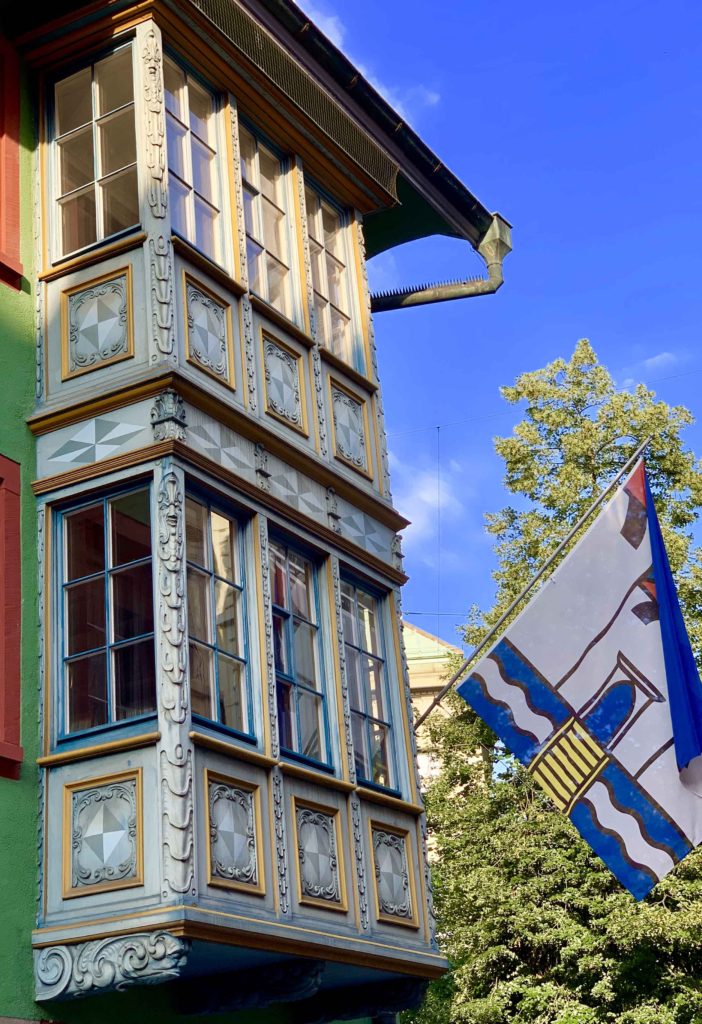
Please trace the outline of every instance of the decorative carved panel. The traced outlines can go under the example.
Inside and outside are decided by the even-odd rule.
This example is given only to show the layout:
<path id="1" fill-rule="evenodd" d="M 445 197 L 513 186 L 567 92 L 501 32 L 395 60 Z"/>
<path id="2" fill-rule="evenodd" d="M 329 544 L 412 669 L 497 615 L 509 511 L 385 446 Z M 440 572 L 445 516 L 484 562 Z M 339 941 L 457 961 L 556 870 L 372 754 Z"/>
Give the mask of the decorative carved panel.
<path id="1" fill-rule="evenodd" d="M 307 431 L 304 391 L 304 381 L 301 371 L 301 356 L 288 346 L 266 334 L 262 334 L 262 343 L 266 404 L 266 411 L 289 426 L 306 435 Z"/>
<path id="2" fill-rule="evenodd" d="M 62 298 L 62 379 L 66 380 L 133 356 L 131 268 L 127 267 L 115 273 L 64 292 Z"/>
<path id="3" fill-rule="evenodd" d="M 371 836 L 374 863 L 377 913 L 378 919 L 417 927 L 416 906 L 410 856 L 408 849 L 408 834 L 371 822 Z"/>
<path id="4" fill-rule="evenodd" d="M 335 810 L 295 803 L 295 822 L 298 860 L 300 901 L 322 905 L 335 910 L 346 910 L 343 874 L 343 859 L 337 827 L 338 815 Z"/>
<path id="5" fill-rule="evenodd" d="M 335 453 L 337 457 L 368 477 L 369 474 L 367 431 L 367 415 L 365 401 L 355 396 L 334 381 L 330 381 L 330 389 Z"/>
<path id="6" fill-rule="evenodd" d="M 92 892 L 109 890 L 142 884 L 142 862 L 141 777 L 138 771 L 69 784 L 64 788 L 64 898 L 88 895 Z"/>
<path id="7" fill-rule="evenodd" d="M 245 784 L 226 779 L 207 773 L 207 791 L 209 823 L 209 884 L 240 889 L 259 894 L 264 892 L 261 847 L 258 831 L 260 819 L 259 790 Z"/>
<path id="8" fill-rule="evenodd" d="M 187 360 L 229 386 L 233 386 L 233 370 L 230 337 L 229 308 L 228 304 L 220 300 L 210 291 L 186 276 L 184 280 L 185 291 Z"/>

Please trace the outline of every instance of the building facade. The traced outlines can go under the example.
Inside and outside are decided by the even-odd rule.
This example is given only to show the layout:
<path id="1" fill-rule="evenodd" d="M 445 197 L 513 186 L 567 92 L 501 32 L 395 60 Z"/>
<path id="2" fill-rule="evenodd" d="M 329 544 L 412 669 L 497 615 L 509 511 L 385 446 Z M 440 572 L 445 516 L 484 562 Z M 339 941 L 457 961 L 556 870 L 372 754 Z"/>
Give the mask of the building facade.
<path id="1" fill-rule="evenodd" d="M 114 0 L 108 4 L 57 3 L 48 22 L 20 10 L 3 14 L 5 66 L 2 203 L 22 213 L 11 252 L 2 237 L 3 415 L 2 453 L 4 662 L 0 797 L 10 835 L 2 850 L 8 917 L 0 985 L 0 1018 L 77 1020 L 128 1014 L 136 1021 L 221 1013 L 242 1021 L 386 1020 L 420 1000 L 427 982 L 447 968 L 436 944 L 400 614 L 402 516 L 393 508 L 371 310 L 455 296 L 412 290 L 372 300 L 366 283 L 366 256 L 435 231 L 462 236 L 485 256 L 489 278 L 465 289 L 495 290 L 510 234 L 436 159 L 290 0 Z"/>
<path id="2" fill-rule="evenodd" d="M 437 696 L 451 674 L 451 666 L 457 666 L 463 659 L 463 650 L 405 620 L 403 624 L 403 636 L 413 710 L 416 717 L 421 716 Z M 427 722 L 417 730 L 416 739 L 418 771 L 422 788 L 426 787 L 438 773 L 440 766 L 435 750 L 432 745 Z M 438 715 L 447 714 L 440 704 L 434 712 Z"/>

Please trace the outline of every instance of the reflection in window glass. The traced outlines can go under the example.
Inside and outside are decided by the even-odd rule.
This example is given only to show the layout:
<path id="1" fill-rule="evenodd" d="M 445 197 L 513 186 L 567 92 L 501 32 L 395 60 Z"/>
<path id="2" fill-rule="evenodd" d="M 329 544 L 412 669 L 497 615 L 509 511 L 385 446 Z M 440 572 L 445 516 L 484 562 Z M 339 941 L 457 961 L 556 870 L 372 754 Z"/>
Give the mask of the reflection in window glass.
<path id="1" fill-rule="evenodd" d="M 120 49 L 105 59 L 57 83 L 54 92 L 55 151 L 58 209 L 59 254 L 64 255 L 137 225 L 139 221 L 132 59 L 132 50 L 130 45 Z"/>
<path id="2" fill-rule="evenodd" d="M 349 272 L 346 264 L 345 231 L 339 212 L 333 208 L 310 186 L 305 187 L 305 197 L 311 264 L 317 339 L 322 345 L 347 362 L 354 363 L 354 351 L 350 317 Z"/>
<path id="3" fill-rule="evenodd" d="M 214 96 L 168 57 L 164 63 L 164 73 L 166 96 L 166 124 L 172 225 L 175 230 L 213 260 L 222 263 L 219 186 L 217 162 L 216 107 Z"/>
<path id="4" fill-rule="evenodd" d="M 155 710 L 154 634 L 150 502 L 148 488 L 99 501 L 63 516 L 63 648 L 66 689 L 64 728 L 70 733 L 132 718 Z"/>
<path id="5" fill-rule="evenodd" d="M 245 227 L 247 239 L 247 263 L 250 289 L 287 316 L 291 317 L 291 286 L 287 234 L 287 222 L 284 181 L 281 161 L 244 128 L 240 126 L 239 133 L 243 187 Z"/>
<path id="6" fill-rule="evenodd" d="M 356 772 L 359 780 L 388 788 L 393 788 L 390 743 L 390 716 L 386 691 L 385 665 L 378 621 L 378 602 L 374 595 L 345 579 L 342 583 L 342 623 L 345 647 L 345 655 Z"/>
<path id="7" fill-rule="evenodd" d="M 269 543 L 270 554 L 269 568 L 272 592 L 274 649 L 277 688 L 278 720 L 281 747 L 287 752 L 301 755 L 316 762 L 325 763 L 329 760 L 326 741 L 326 711 L 320 671 L 319 632 L 317 617 L 314 567 L 310 560 L 279 542 L 273 541 Z"/>
<path id="8" fill-rule="evenodd" d="M 244 602 L 239 550 L 239 528 L 236 520 L 190 496 L 186 500 L 187 593 L 190 683 L 193 712 L 244 734 L 252 734 L 248 697 L 246 655 L 244 640 Z"/>

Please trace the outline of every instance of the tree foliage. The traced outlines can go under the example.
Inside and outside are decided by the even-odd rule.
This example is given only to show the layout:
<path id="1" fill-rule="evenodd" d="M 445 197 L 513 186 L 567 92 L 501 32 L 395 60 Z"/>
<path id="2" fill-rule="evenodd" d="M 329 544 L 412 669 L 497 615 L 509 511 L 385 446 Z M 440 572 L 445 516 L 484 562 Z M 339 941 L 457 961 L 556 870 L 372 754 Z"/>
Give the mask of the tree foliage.
<path id="1" fill-rule="evenodd" d="M 448 976 L 432 985 L 423 1009 L 409 1018 L 416 1024 L 692 1024 L 702 1021 L 702 855 L 693 852 L 639 904 L 625 891 L 520 765 L 495 743 L 495 737 L 457 696 L 450 697 L 451 717 L 436 716 L 431 728 L 443 767 L 427 795 L 440 942 L 453 967 Z M 643 386 L 621 393 L 586 341 L 580 341 L 569 361 L 557 360 L 541 370 L 523 374 L 501 393 L 510 404 L 525 403 L 524 417 L 509 438 L 497 438 L 494 445 L 505 464 L 507 489 L 515 495 L 515 504 L 487 517 L 487 529 L 495 539 L 497 596 L 494 606 L 484 614 L 474 611 L 465 631 L 470 644 L 479 640 L 646 435 L 653 437 L 645 461 L 692 640 L 698 656 L 702 648 L 702 558 L 691 534 L 702 499 L 702 470 L 680 435 L 693 420 L 687 409 L 665 405 Z"/>

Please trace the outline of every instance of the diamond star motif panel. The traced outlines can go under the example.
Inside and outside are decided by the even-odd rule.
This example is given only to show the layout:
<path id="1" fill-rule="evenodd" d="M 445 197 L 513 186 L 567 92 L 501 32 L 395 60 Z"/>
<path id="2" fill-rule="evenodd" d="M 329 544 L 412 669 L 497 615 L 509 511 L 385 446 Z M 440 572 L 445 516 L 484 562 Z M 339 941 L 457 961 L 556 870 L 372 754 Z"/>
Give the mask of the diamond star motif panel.
<path id="1" fill-rule="evenodd" d="M 267 412 L 303 433 L 307 433 L 305 410 L 300 371 L 301 357 L 295 351 L 265 335 L 263 335 L 263 355 Z"/>
<path id="2" fill-rule="evenodd" d="M 326 905 L 329 909 L 346 910 L 340 869 L 339 840 L 337 833 L 337 815 L 333 810 L 327 811 L 314 807 L 296 805 L 295 810 L 301 902 L 309 902 Z"/>
<path id="3" fill-rule="evenodd" d="M 131 323 L 131 268 L 126 268 L 115 275 L 64 293 L 64 341 L 62 361 L 62 375 L 65 380 L 129 357 L 133 355 Z"/>
<path id="4" fill-rule="evenodd" d="M 229 307 L 201 286 L 186 278 L 187 344 L 187 354 L 188 360 L 228 385 L 232 385 L 232 371 L 229 338 Z"/>
<path id="5" fill-rule="evenodd" d="M 368 475 L 368 465 L 366 431 L 366 411 L 364 402 L 356 398 L 343 388 L 333 383 L 331 383 L 331 399 L 336 456 L 349 464 L 354 468 Z"/>
<path id="6" fill-rule="evenodd" d="M 77 465 L 92 463 L 116 454 L 124 446 L 144 429 L 141 425 L 121 422 L 108 417 L 99 417 L 85 423 L 49 456 L 49 461 Z"/>
<path id="7" fill-rule="evenodd" d="M 100 779 L 65 787 L 65 806 L 67 826 L 70 830 L 69 857 L 64 856 L 64 897 L 87 895 L 91 892 L 142 884 L 141 781 L 138 772 L 106 779 Z"/>
<path id="8" fill-rule="evenodd" d="M 407 846 L 408 838 L 406 833 L 400 833 L 388 830 L 381 826 L 372 825 L 371 829 L 374 863 L 378 918 L 415 926 L 415 922 L 410 865 Z"/>
<path id="9" fill-rule="evenodd" d="M 259 894 L 264 891 L 257 823 L 260 818 L 257 789 L 241 784 L 208 775 L 209 843 L 209 884 L 240 889 Z"/>

